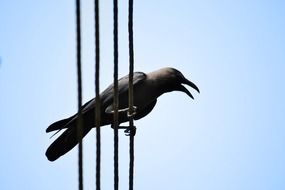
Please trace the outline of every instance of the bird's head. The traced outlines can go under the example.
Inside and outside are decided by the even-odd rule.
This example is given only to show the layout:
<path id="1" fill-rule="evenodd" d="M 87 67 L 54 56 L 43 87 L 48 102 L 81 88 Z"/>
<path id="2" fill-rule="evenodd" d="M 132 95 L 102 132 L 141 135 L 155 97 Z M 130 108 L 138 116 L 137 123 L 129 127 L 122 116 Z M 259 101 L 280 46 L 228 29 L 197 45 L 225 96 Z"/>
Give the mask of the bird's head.
<path id="1" fill-rule="evenodd" d="M 159 79 L 160 83 L 163 88 L 164 91 L 167 92 L 176 91 L 180 91 L 185 93 L 190 97 L 193 99 L 194 99 L 193 95 L 187 89 L 183 84 L 187 85 L 193 88 L 198 92 L 200 92 L 197 86 L 192 82 L 184 77 L 182 73 L 176 69 L 167 67 L 168 68 L 163 68 L 157 71 L 155 71 L 156 78 Z"/>

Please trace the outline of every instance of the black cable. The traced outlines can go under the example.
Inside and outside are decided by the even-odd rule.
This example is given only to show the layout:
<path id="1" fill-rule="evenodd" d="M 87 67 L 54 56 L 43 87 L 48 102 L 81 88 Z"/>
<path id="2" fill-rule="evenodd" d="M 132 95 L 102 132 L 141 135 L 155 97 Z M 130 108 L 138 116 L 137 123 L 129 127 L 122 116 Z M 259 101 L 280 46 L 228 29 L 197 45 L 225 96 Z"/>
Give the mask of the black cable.
<path id="1" fill-rule="evenodd" d="M 77 73 L 78 81 L 77 79 L 78 85 L 78 113 L 77 128 L 78 140 L 79 144 L 78 155 L 78 164 L 79 182 L 79 190 L 83 190 L 83 150 L 82 139 L 83 135 L 82 126 L 83 121 L 82 116 L 82 85 L 81 66 L 81 33 L 80 14 L 80 0 L 76 0 L 76 30 L 77 38 L 76 36 L 77 48 Z"/>
<path id="2" fill-rule="evenodd" d="M 133 113 L 134 113 L 133 106 L 133 82 L 134 62 L 134 57 L 133 38 L 133 0 L 129 0 L 129 9 L 128 22 L 129 42 L 129 117 L 129 126 L 131 131 L 130 136 L 129 153 L 130 157 L 129 170 L 129 190 L 133 190 L 134 170 L 134 133 L 132 133 L 132 130 L 135 130 L 134 124 Z"/>
<path id="3" fill-rule="evenodd" d="M 100 45 L 99 16 L 99 0 L 95 0 L 95 9 L 94 7 L 95 17 L 95 95 L 96 93 L 95 100 L 95 116 L 96 136 L 96 190 L 100 190 L 101 183 L 100 179 L 101 171 L 101 140 L 100 121 L 100 103 L 101 105 L 100 98 L 100 94 L 99 96 L 100 90 L 99 76 L 100 72 L 99 73 L 100 65 Z"/>
<path id="4" fill-rule="evenodd" d="M 119 170 L 118 157 L 119 151 L 118 146 L 119 142 L 118 133 L 118 100 L 118 51 L 118 2 L 119 1 L 115 0 L 113 2 L 113 18 L 114 30 L 113 28 L 114 42 L 114 100 L 113 104 L 114 114 L 114 120 L 113 124 L 114 132 L 114 190 L 118 190 L 119 188 Z"/>

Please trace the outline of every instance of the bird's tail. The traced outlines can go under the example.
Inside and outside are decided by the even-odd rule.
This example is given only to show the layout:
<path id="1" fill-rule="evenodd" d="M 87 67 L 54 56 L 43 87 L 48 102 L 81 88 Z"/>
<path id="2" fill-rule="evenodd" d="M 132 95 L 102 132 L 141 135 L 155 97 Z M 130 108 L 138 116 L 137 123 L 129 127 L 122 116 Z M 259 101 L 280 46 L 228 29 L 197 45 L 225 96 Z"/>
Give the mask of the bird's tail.
<path id="1" fill-rule="evenodd" d="M 63 126 L 65 127 L 63 128 L 67 128 L 48 148 L 46 152 L 46 155 L 49 161 L 54 161 L 69 151 L 77 145 L 79 141 L 77 127 L 76 123 L 76 119 Z M 91 126 L 90 128 L 86 127 L 82 127 L 82 138 L 79 139 L 81 139 L 91 130 Z"/>

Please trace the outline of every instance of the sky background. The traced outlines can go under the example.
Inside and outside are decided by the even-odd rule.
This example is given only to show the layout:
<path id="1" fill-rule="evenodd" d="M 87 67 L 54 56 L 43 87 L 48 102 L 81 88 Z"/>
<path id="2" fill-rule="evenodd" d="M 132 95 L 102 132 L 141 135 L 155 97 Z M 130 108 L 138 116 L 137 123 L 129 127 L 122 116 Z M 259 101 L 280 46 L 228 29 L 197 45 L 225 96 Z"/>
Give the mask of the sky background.
<path id="1" fill-rule="evenodd" d="M 168 0 L 145 1 L 135 1 L 134 13 L 135 70 L 148 72 L 167 66 L 177 68 L 200 88 L 200 94 L 193 91 L 194 101 L 184 94 L 179 92 L 168 93 L 160 97 L 154 110 L 147 117 L 135 122 L 138 129 L 135 139 L 135 176 L 134 189 L 139 190 L 151 189 L 240 190 L 285 190 L 285 160 L 285 100 L 284 82 L 285 78 L 285 2 L 280 0 L 259 0 L 221 1 L 201 0 L 197 1 L 183 0 L 172 1 Z M 0 120 L 1 130 L 0 189 L 10 190 L 17 189 L 77 189 L 77 147 L 55 162 L 49 162 L 45 156 L 46 149 L 55 138 L 50 139 L 51 135 L 44 132 L 47 126 L 55 121 L 69 116 L 77 111 L 76 57 L 75 50 L 75 3 L 67 0 L 19 1 L 0 0 Z M 85 0 L 82 4 L 82 30 L 83 98 L 84 102 L 94 97 L 94 11 L 93 1 Z M 112 1 L 101 1 L 100 9 L 101 39 L 101 91 L 112 82 L 113 69 L 112 14 Z M 113 130 L 107 126 L 102 129 L 102 189 L 113 189 Z M 127 1 L 119 1 L 119 73 L 122 77 L 128 73 L 127 9 Z M 95 129 L 84 138 L 84 189 L 95 189 Z M 128 138 L 120 131 L 120 189 L 128 189 Z"/>

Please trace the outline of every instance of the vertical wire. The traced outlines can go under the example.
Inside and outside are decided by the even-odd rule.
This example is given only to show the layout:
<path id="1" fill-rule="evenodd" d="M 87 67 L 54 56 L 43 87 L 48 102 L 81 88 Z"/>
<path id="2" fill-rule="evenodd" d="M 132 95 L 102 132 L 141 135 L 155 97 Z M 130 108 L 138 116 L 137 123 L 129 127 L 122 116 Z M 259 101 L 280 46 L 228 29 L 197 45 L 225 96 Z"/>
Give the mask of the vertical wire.
<path id="1" fill-rule="evenodd" d="M 79 190 L 83 190 L 83 151 L 82 139 L 83 135 L 82 126 L 83 121 L 82 114 L 82 85 L 81 66 L 81 33 L 80 14 L 80 0 L 76 0 L 76 29 L 77 39 L 76 37 L 77 45 L 77 73 L 78 81 L 77 79 L 78 85 L 78 112 L 77 129 L 77 133 L 79 145 L 78 154 L 78 167 L 79 179 L 78 177 L 79 183 Z"/>
<path id="2" fill-rule="evenodd" d="M 95 95 L 96 93 L 95 100 L 95 116 L 96 136 L 96 190 L 100 190 L 101 184 L 100 178 L 101 174 L 101 140 L 100 121 L 100 116 L 101 118 L 100 109 L 100 104 L 101 106 L 100 97 L 100 85 L 99 81 L 100 71 L 99 73 L 100 67 L 100 41 L 99 14 L 99 0 L 95 0 L 95 10 L 94 8 L 95 16 L 95 88 Z"/>
<path id="3" fill-rule="evenodd" d="M 119 188 L 119 174 L 118 155 L 119 150 L 118 146 L 119 142 L 118 133 L 118 106 L 119 102 L 118 95 L 118 2 L 119 1 L 115 0 L 113 2 L 113 14 L 114 30 L 113 28 L 114 42 L 114 100 L 113 104 L 114 116 L 113 129 L 114 127 L 114 190 L 118 190 Z"/>
<path id="4" fill-rule="evenodd" d="M 131 130 L 134 130 L 134 125 L 133 112 L 134 114 L 133 105 L 133 82 L 134 62 L 134 57 L 133 38 L 133 0 L 129 0 L 129 10 L 128 21 L 129 43 L 129 116 L 130 114 L 129 122 L 129 126 Z M 129 190 L 133 190 L 134 169 L 134 133 L 133 135 L 131 131 L 130 136 L 130 144 L 129 149 L 130 147 L 129 153 L 130 157 L 129 170 Z"/>

